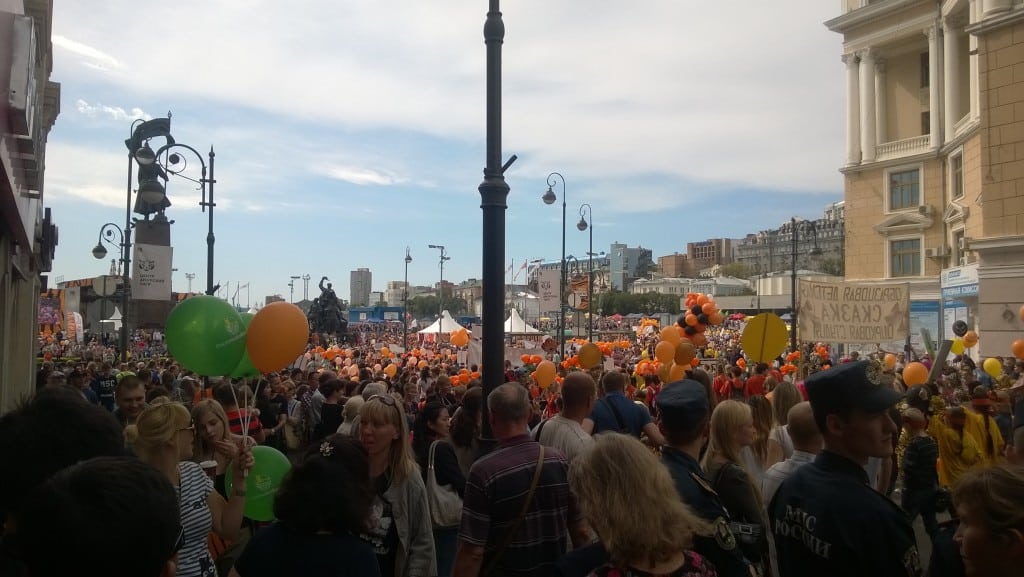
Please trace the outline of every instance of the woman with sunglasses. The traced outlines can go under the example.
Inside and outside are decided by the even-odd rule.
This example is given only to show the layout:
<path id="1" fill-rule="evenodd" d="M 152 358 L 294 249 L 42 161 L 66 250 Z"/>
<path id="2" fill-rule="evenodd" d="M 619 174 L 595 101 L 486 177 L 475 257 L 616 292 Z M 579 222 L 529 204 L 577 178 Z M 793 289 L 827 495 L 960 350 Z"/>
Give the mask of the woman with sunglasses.
<path id="1" fill-rule="evenodd" d="M 251 450 L 242 442 L 239 447 L 239 457 L 234 460 L 232 470 L 234 490 L 227 500 L 214 490 L 213 482 L 198 464 L 190 460 L 193 454 L 195 429 L 189 411 L 181 403 L 167 403 L 145 409 L 139 416 L 135 425 L 137 437 L 133 447 L 139 458 L 153 466 L 164 474 L 175 488 L 178 498 L 182 526 L 184 530 L 184 541 L 178 557 L 176 577 L 217 577 L 217 571 L 207 546 L 207 536 L 211 529 L 224 539 L 233 540 L 238 537 L 242 522 L 245 497 L 246 474 L 253 464 Z"/>
<path id="2" fill-rule="evenodd" d="M 374 548 L 382 577 L 430 577 L 437 574 L 431 521 L 425 486 L 411 451 L 407 419 L 400 403 L 389 395 L 373 395 L 361 406 L 358 438 L 368 453 L 370 475 L 374 493 L 368 529 L 359 536 Z"/>

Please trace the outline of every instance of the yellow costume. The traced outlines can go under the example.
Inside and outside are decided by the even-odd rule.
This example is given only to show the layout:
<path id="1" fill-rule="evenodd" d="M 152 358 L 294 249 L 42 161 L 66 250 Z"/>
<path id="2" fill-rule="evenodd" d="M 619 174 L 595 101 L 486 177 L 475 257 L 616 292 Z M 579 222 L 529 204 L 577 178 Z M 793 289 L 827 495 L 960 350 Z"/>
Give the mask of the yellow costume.
<path id="1" fill-rule="evenodd" d="M 1001 433 L 994 419 L 983 414 L 970 410 L 966 410 L 967 420 L 964 429 L 965 433 L 969 433 L 976 441 L 985 466 L 992 466 L 1001 462 L 1005 443 Z M 988 444 L 991 439 L 991 445 Z"/>
<path id="2" fill-rule="evenodd" d="M 959 431 L 947 425 L 943 420 L 941 415 L 933 415 L 927 431 L 936 439 L 939 450 L 939 462 L 938 472 L 940 485 L 944 487 L 950 487 L 966 472 L 971 468 L 982 464 L 983 460 L 977 442 L 973 436 L 965 430 Z"/>

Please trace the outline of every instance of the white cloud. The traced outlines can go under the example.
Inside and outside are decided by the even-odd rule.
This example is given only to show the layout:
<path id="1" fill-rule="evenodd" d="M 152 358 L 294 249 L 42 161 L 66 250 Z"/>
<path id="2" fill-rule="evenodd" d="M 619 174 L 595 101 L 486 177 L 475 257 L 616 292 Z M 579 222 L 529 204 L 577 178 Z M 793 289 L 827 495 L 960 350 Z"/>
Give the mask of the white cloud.
<path id="1" fill-rule="evenodd" d="M 52 34 L 52 42 L 54 46 L 68 51 L 85 59 L 81 63 L 98 71 L 120 70 L 124 69 L 124 64 L 120 61 L 112 56 L 92 47 L 58 34 Z"/>
<path id="2" fill-rule="evenodd" d="M 387 186 L 406 182 L 406 179 L 381 172 L 374 169 L 343 165 L 320 165 L 313 168 L 318 173 L 331 178 L 362 186 L 371 185 Z"/>
<path id="3" fill-rule="evenodd" d="M 100 103 L 93 105 L 79 98 L 75 104 L 78 112 L 91 118 L 95 118 L 99 116 L 106 117 L 110 119 L 120 121 L 141 119 L 148 120 L 152 119 L 152 116 L 141 109 L 137 107 L 127 111 L 120 107 L 107 106 Z"/>

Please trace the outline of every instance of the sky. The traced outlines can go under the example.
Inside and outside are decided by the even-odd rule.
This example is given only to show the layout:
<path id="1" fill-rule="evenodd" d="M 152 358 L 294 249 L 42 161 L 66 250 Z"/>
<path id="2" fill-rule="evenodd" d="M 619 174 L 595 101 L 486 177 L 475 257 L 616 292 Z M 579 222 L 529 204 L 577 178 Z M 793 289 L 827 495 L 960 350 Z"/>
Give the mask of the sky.
<path id="1" fill-rule="evenodd" d="M 404 277 L 406 247 L 410 248 L 409 282 L 429 286 L 439 281 L 439 253 L 430 244 L 446 246 L 445 279 L 455 282 L 481 276 L 482 218 L 478 188 L 485 163 L 486 50 L 482 33 L 488 2 L 463 0 L 407 1 L 216 0 L 155 3 L 56 1 L 53 22 L 53 81 L 61 83 L 61 111 L 48 140 L 44 199 L 60 230 L 52 278 L 87 278 L 108 272 L 112 256 L 101 262 L 90 256 L 104 222 L 125 223 L 126 149 L 133 119 L 172 116 L 172 136 L 200 151 L 216 150 L 215 283 L 248 284 L 237 298 L 261 303 L 266 294 L 289 296 L 290 276 L 309 274 L 311 298 L 318 278 L 328 276 L 341 298 L 349 297 L 349 271 L 370 267 L 375 292 Z M 503 49 L 503 157 L 519 156 L 505 175 L 509 187 L 505 263 L 560 259 L 562 231 L 561 198 L 566 198 L 566 254 L 585 255 L 590 236 L 576 229 L 581 203 L 592 205 L 594 251 L 607 251 L 613 241 L 652 249 L 654 257 L 686 251 L 686 243 L 721 237 L 735 238 L 777 226 L 791 217 L 818 218 L 828 204 L 842 199 L 845 117 L 841 37 L 822 24 L 839 13 L 839 3 L 816 0 L 697 2 L 693 0 L 507 0 L 502 4 L 506 34 Z M 174 261 L 173 291 L 188 290 L 185 273 L 195 273 L 192 291 L 205 289 L 207 214 L 200 211 L 197 185 L 173 176 L 167 187 Z M 550 206 L 541 202 L 549 172 L 565 176 L 554 188 L 559 200 Z M 198 178 L 197 160 L 189 159 L 189 175 Z M 302 282 L 296 282 L 294 299 L 302 298 Z"/>

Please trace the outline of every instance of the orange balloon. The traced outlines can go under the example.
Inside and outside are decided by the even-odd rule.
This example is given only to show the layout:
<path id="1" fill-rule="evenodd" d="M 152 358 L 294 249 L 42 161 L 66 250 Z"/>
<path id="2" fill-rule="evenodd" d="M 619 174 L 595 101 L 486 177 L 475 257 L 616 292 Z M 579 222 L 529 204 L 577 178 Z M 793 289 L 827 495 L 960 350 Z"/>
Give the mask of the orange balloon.
<path id="1" fill-rule="evenodd" d="M 965 333 L 963 337 L 964 344 L 967 348 L 971 348 L 979 342 L 979 336 L 976 331 L 970 330 Z"/>
<path id="2" fill-rule="evenodd" d="M 891 353 L 887 353 L 884 358 L 884 364 L 887 369 L 893 369 L 897 362 L 897 356 Z"/>
<path id="3" fill-rule="evenodd" d="M 698 367 L 700 363 L 700 359 L 695 357 L 695 358 L 691 360 L 690 365 L 690 366 L 694 368 Z"/>
<path id="4" fill-rule="evenodd" d="M 919 362 L 910 362 L 903 370 L 902 376 L 904 383 L 908 386 L 912 386 L 921 385 L 927 382 L 929 372 L 927 367 L 923 364 Z"/>
<path id="5" fill-rule="evenodd" d="M 697 316 L 691 313 L 685 316 L 684 321 L 688 326 L 697 326 L 698 322 Z"/>
<path id="6" fill-rule="evenodd" d="M 717 307 L 714 302 L 707 302 L 702 305 L 702 311 L 704 314 L 709 316 L 713 314 L 717 311 Z"/>
<path id="7" fill-rule="evenodd" d="M 395 364 L 390 364 L 384 368 L 384 372 L 389 378 L 393 378 L 397 372 L 397 368 Z"/>
<path id="8" fill-rule="evenodd" d="M 524 354 L 520 357 L 521 362 L 525 364 L 529 364 L 530 362 L 530 355 Z"/>
<path id="9" fill-rule="evenodd" d="M 705 295 L 703 294 L 699 294 L 701 295 L 697 296 L 695 304 L 704 307 L 702 306 L 709 302 L 709 298 Z"/>
<path id="10" fill-rule="evenodd" d="M 425 360 L 420 360 L 417 366 L 421 369 L 425 368 L 428 366 L 428 362 Z"/>
<path id="11" fill-rule="evenodd" d="M 555 365 L 550 361 L 543 361 L 539 363 L 535 372 L 536 376 L 535 379 L 537 383 L 542 389 L 546 389 L 554 380 L 557 371 Z"/>
<path id="12" fill-rule="evenodd" d="M 1024 360 L 1024 340 L 1018 339 L 1012 343 L 1011 348 L 1013 355 L 1018 359 Z"/>
<path id="13" fill-rule="evenodd" d="M 304 352 L 309 338 L 309 324 L 301 309 L 293 304 L 284 302 L 276 302 L 265 306 L 253 316 L 246 334 L 246 348 L 253 366 L 262 373 L 269 373 L 285 368 Z"/>
<path id="14" fill-rule="evenodd" d="M 530 358 L 530 364 L 539 365 L 543 360 L 543 358 L 539 355 L 532 355 Z"/>
<path id="15" fill-rule="evenodd" d="M 660 332 L 661 341 L 665 341 L 670 343 L 674 345 L 679 342 L 680 334 L 678 329 L 678 325 L 669 325 L 662 329 L 661 334 Z"/>
<path id="16" fill-rule="evenodd" d="M 469 341 L 469 337 L 468 332 L 463 329 L 452 333 L 450 339 L 452 344 L 458 347 L 462 347 L 467 345 Z"/>
<path id="17" fill-rule="evenodd" d="M 708 323 L 712 325 L 719 325 L 724 321 L 724 317 L 721 312 L 716 311 L 708 315 Z"/>
<path id="18" fill-rule="evenodd" d="M 701 347 L 705 345 L 707 341 L 703 333 L 698 333 L 691 336 L 690 339 L 692 341 L 693 345 L 697 347 Z"/>
<path id="19" fill-rule="evenodd" d="M 684 365 L 673 363 L 670 370 L 669 380 L 666 382 L 674 382 L 680 380 L 684 378 L 687 367 Z"/>
<path id="20" fill-rule="evenodd" d="M 1020 320 L 1024 321 L 1024 305 L 1022 305 L 1019 310 L 1019 316 Z"/>
<path id="21" fill-rule="evenodd" d="M 664 363 L 671 363 L 677 347 L 682 346 L 681 344 L 675 345 L 669 341 L 663 340 L 656 345 L 655 352 L 655 357 L 660 361 Z"/>
<path id="22" fill-rule="evenodd" d="M 673 352 L 675 364 L 686 365 L 690 363 L 692 359 L 694 359 L 696 355 L 696 350 L 693 344 L 686 342 L 680 342 L 675 348 Z"/>
<path id="23" fill-rule="evenodd" d="M 603 360 L 603 356 L 599 346 L 593 343 L 587 343 L 579 349 L 577 360 L 582 368 L 589 369 L 599 365 Z"/>

